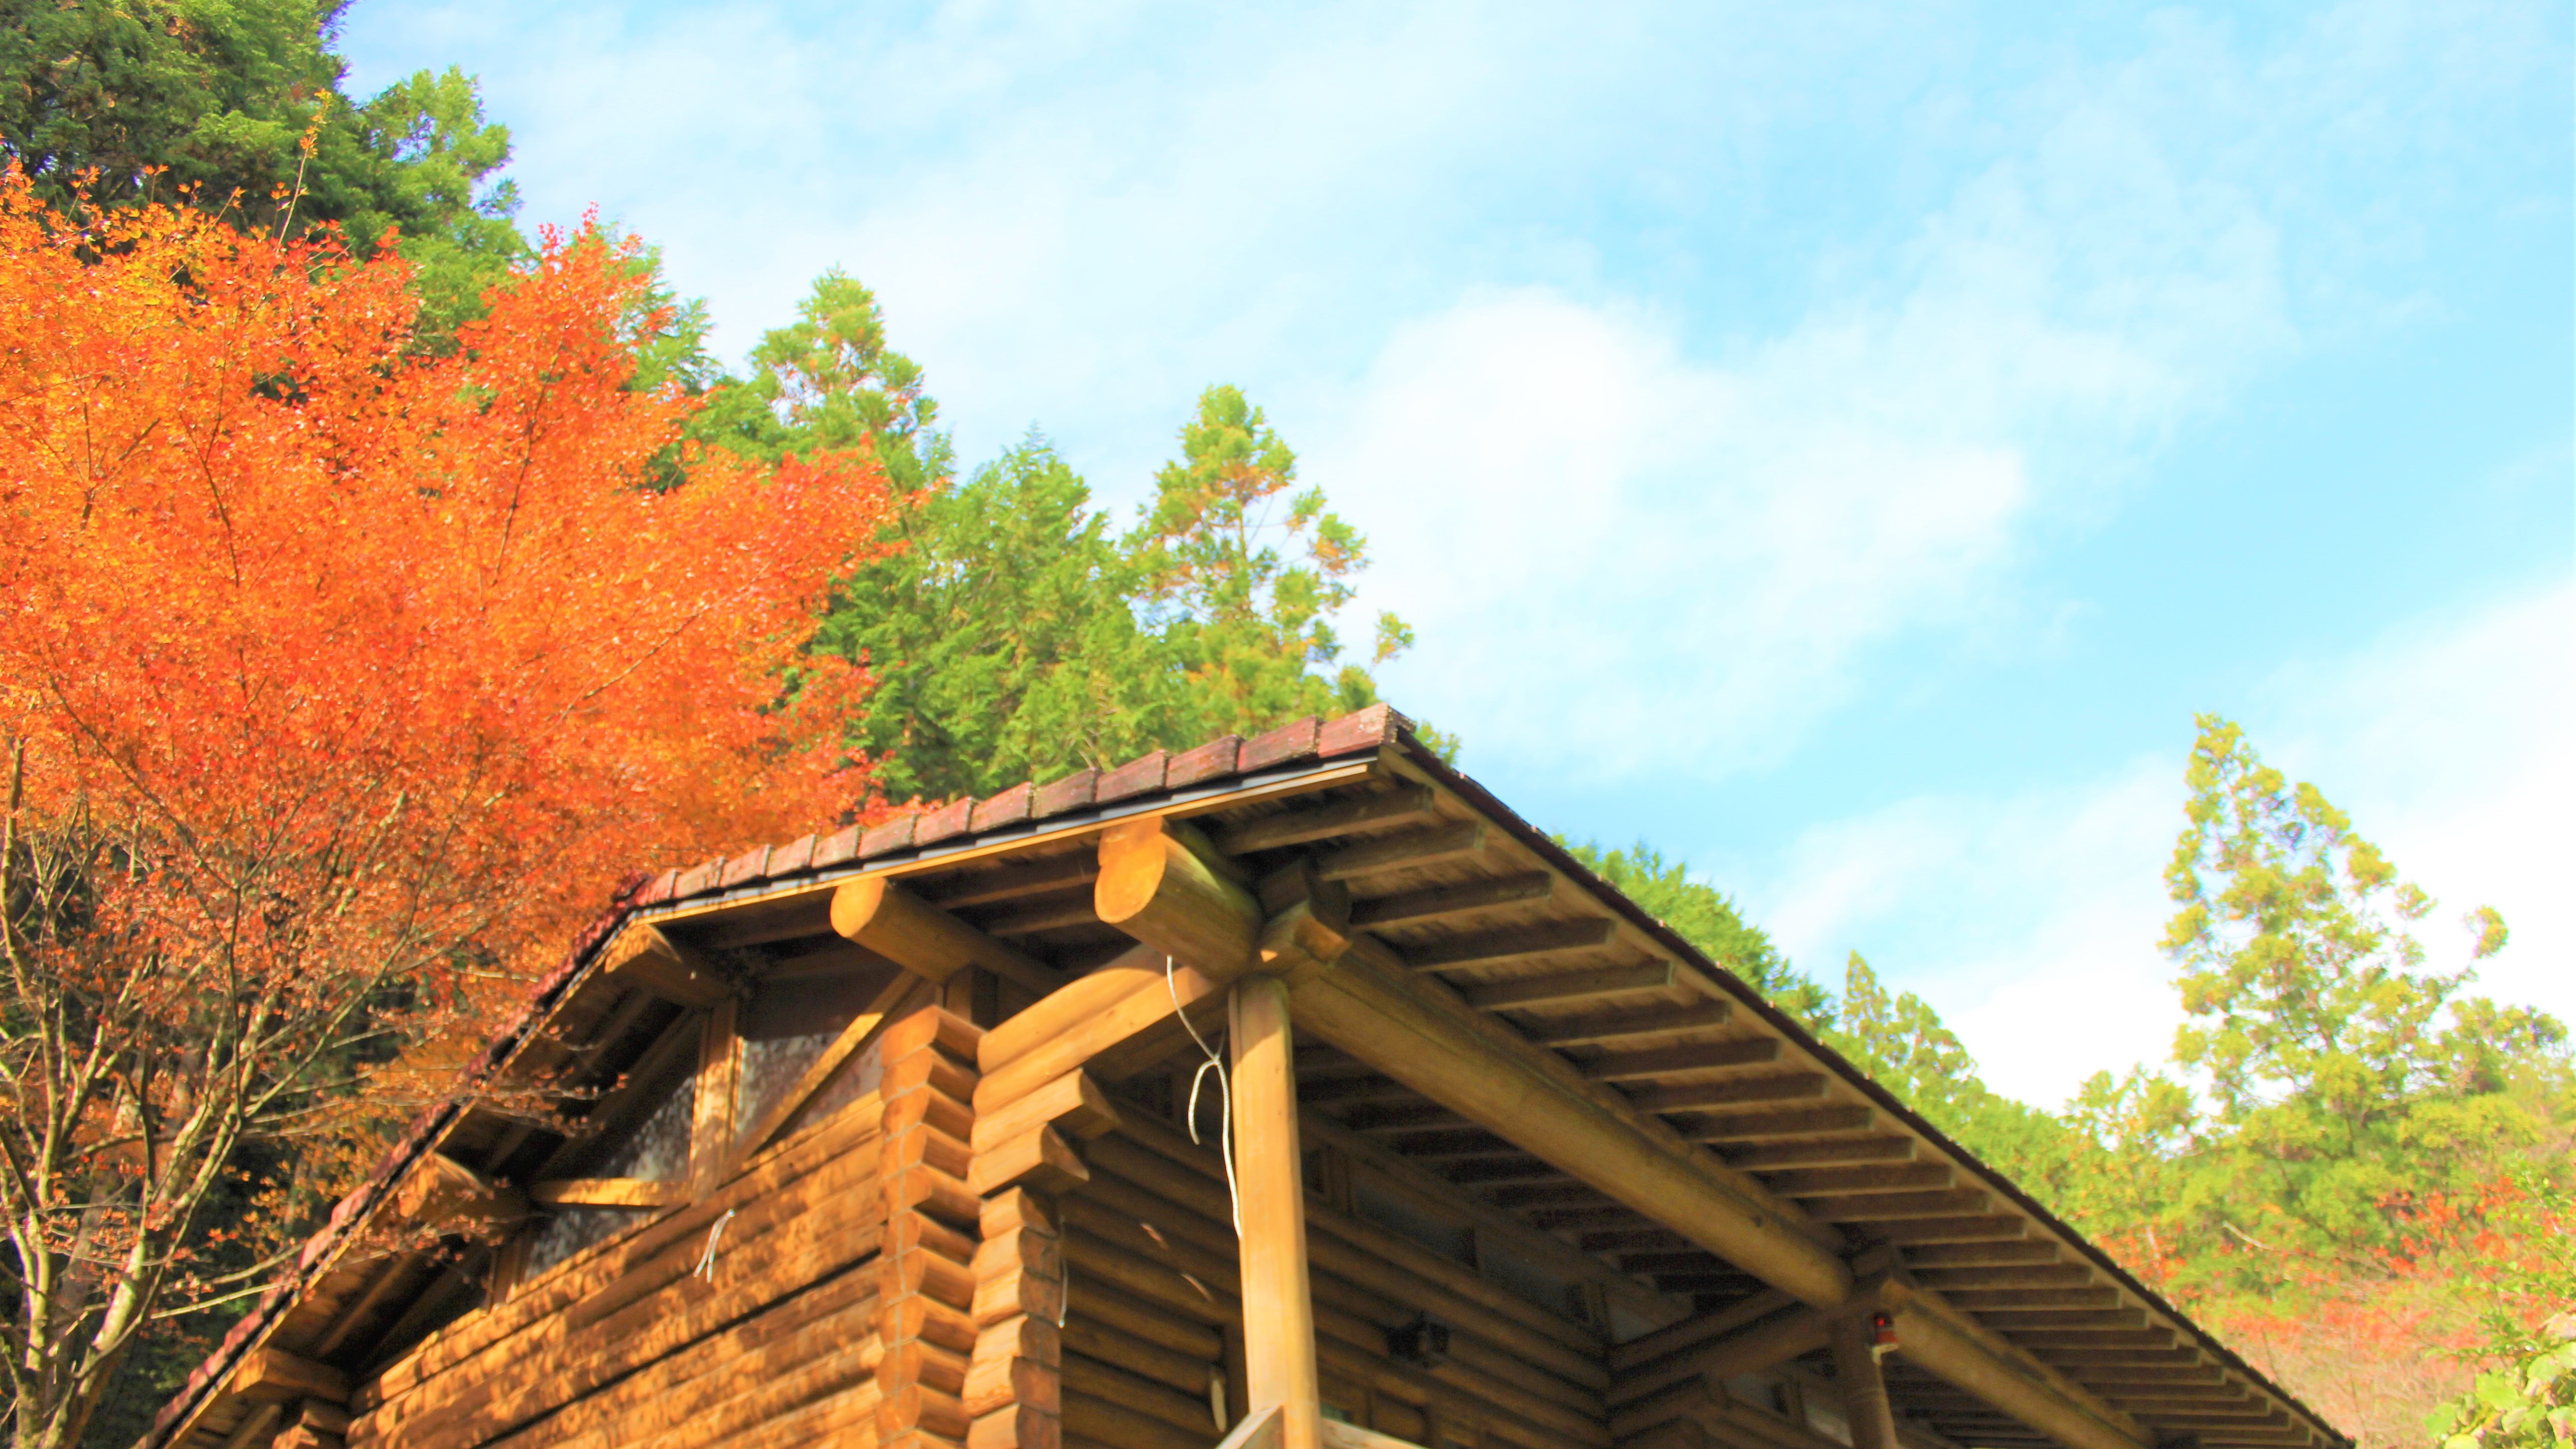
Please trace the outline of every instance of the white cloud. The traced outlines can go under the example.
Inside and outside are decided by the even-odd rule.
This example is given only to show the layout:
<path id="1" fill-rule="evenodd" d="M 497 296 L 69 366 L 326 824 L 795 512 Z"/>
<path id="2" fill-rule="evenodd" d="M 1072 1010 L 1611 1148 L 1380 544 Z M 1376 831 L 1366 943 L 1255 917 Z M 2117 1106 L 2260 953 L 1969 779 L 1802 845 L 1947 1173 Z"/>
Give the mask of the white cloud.
<path id="1" fill-rule="evenodd" d="M 2182 821 L 2180 750 L 2072 786 L 1996 797 L 1928 796 L 1804 831 L 1781 862 L 1745 889 L 1746 904 L 1791 954 L 1825 977 L 1855 947 L 1889 980 L 1924 995 L 1958 1031 L 1996 1088 L 2045 1105 L 2063 1101 L 2090 1072 L 2164 1060 L 2180 1016 L 2156 942 L 2169 909 L 2159 877 Z M 2421 934 L 2437 962 L 2457 962 L 2466 941 L 2453 920 L 2473 904 L 2496 904 L 2515 930 L 2512 945 L 2484 966 L 2477 990 L 2576 1020 L 2576 852 L 2567 827 L 2576 809 L 2576 587 L 2565 582 L 2460 616 L 2415 623 L 2349 658 L 2287 667 L 2234 713 L 2268 761 L 2317 784 L 2407 873 L 2447 902 Z"/>
<path id="2" fill-rule="evenodd" d="M 1868 650 L 1902 639 L 1951 632 L 2002 606 L 2012 563 L 2036 513 L 2099 511 L 2145 433 L 2166 427 L 2292 340 L 2270 228 L 2238 193 L 2176 178 L 2134 117 L 2089 97 L 2024 154 L 1994 164 L 1922 225 L 1886 301 L 1840 300 L 1721 363 L 1690 357 L 1667 324 L 1641 308 L 1584 304 L 1543 288 L 1481 294 L 1397 330 L 1309 460 L 1378 547 L 1370 600 L 1407 614 L 1441 651 L 1389 673 L 1398 697 L 1469 732 L 1481 760 L 1518 768 L 1576 760 L 1608 777 L 1648 766 L 1716 779 L 1778 763 L 1817 721 L 1846 703 Z"/>

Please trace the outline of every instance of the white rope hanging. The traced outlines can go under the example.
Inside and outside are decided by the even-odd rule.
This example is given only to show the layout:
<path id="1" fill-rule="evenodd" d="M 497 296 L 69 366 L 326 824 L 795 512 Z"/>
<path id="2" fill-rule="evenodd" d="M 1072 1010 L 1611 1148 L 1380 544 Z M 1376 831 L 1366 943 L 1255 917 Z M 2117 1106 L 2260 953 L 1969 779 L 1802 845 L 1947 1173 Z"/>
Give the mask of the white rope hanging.
<path id="1" fill-rule="evenodd" d="M 1229 1076 L 1220 1055 L 1198 1034 L 1177 994 L 1175 963 L 1167 952 L 1166 957 L 1167 990 L 1184 1027 L 1205 1058 L 1194 1074 L 1185 1118 L 1192 1143 L 1200 1144 L 1196 1113 L 1200 1090 L 1207 1073 L 1212 1069 L 1217 1073 L 1223 1110 L 1221 1125 L 1221 1146 L 1233 1223 L 1238 1239 L 1242 1236 L 1240 1205 L 1231 1135 L 1232 1119 Z"/>

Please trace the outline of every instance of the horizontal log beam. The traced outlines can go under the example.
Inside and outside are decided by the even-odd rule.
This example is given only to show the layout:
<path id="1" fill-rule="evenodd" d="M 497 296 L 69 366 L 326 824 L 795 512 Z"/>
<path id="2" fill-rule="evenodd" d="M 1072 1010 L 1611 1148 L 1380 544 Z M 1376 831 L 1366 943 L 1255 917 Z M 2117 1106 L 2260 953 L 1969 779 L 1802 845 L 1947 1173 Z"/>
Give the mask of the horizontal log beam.
<path id="1" fill-rule="evenodd" d="M 1613 1106 L 1609 1089 L 1585 1083 L 1571 1067 L 1451 998 L 1443 1004 L 1425 982 L 1377 964 L 1364 947 L 1345 955 L 1333 968 L 1295 984 L 1293 1000 L 1300 1026 L 1468 1119 L 1542 1156 L 1549 1164 L 1804 1299 L 1838 1302 L 1849 1290 L 1850 1272 L 1828 1247 L 1800 1227 L 1794 1211 L 1756 1184 L 1692 1156 L 1623 1104 Z"/>
<path id="2" fill-rule="evenodd" d="M 650 923 L 634 922 L 621 931 L 603 955 L 601 973 L 610 980 L 687 1007 L 705 1009 L 731 996 L 733 987 L 715 967 L 695 951 L 680 945 Z"/>
<path id="3" fill-rule="evenodd" d="M 2072 1381 L 2038 1363 L 1998 1335 L 1946 1309 L 1928 1295 L 1895 1288 L 1895 1326 L 1899 1354 L 1910 1364 L 1921 1368 L 2072 1449 L 2148 1449 L 2156 1439 L 2129 1416 L 2100 1403 Z"/>
<path id="4" fill-rule="evenodd" d="M 561 1179 L 533 1183 L 527 1194 L 533 1202 L 550 1206 L 585 1206 L 646 1209 L 673 1206 L 688 1200 L 689 1188 L 686 1182 L 623 1178 Z"/>
<path id="5" fill-rule="evenodd" d="M 352 1387 L 349 1376 L 341 1370 L 270 1346 L 252 1350 L 235 1370 L 230 1391 L 242 1397 L 266 1403 L 310 1397 L 345 1405 Z"/>
<path id="6" fill-rule="evenodd" d="M 836 933 L 928 980 L 941 983 L 968 966 L 978 967 L 1044 996 L 1064 985 L 1067 979 L 1054 968 L 940 910 L 884 876 L 869 876 L 843 883 L 834 894 L 830 917 Z"/>
<path id="7" fill-rule="evenodd" d="M 1470 1006 L 1489 1011 L 1588 1003 L 1614 996 L 1669 992 L 1676 980 L 1675 968 L 1671 962 L 1652 962 L 1647 964 L 1548 975 L 1467 988 L 1463 993 Z"/>
<path id="8" fill-rule="evenodd" d="M 1263 916 L 1259 905 L 1244 888 L 1212 868 L 1172 824 L 1161 817 L 1141 817 L 1116 824 L 1102 834 L 1098 846 L 1101 873 L 1095 883 L 1094 906 L 1098 919 L 1223 985 L 1252 968 Z"/>

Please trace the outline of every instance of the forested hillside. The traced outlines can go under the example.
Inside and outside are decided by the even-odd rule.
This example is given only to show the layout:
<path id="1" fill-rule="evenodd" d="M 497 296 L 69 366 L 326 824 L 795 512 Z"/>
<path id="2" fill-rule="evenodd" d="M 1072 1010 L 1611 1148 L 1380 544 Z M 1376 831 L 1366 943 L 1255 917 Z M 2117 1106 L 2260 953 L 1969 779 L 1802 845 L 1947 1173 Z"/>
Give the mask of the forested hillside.
<path id="1" fill-rule="evenodd" d="M 1137 515 L 1120 519 L 1038 432 L 990 459 L 957 459 L 924 371 L 902 355 L 862 281 L 835 270 L 736 367 L 708 352 L 705 308 L 671 295 L 645 238 L 522 236 L 502 169 L 510 144 L 461 73 L 420 74 L 370 99 L 342 95 L 327 4 L 19 5 L 0 51 L 0 140 L 10 159 L 0 311 L 15 344 L 5 578 L 18 609 L 0 646 L 8 766 L 4 1143 L 15 1165 L 76 1140 L 56 1182 L 7 1175 L 13 1275 L 5 1299 L 17 1444 L 123 1444 L 409 1109 L 408 1083 L 444 1071 L 627 865 L 663 864 L 846 815 L 877 815 L 1375 701 L 1375 667 L 1420 644 L 1400 618 L 1346 619 L 1369 551 L 1253 401 L 1223 383 L 1172 402 L 1173 450 Z M 2162 1064 L 2098 1076 L 2054 1107 L 1996 1094 L 1935 1010 L 1852 954 L 1834 981 L 1795 964 L 1717 887 L 1651 845 L 1572 845 L 1581 859 L 2368 1443 L 2567 1444 L 2576 1380 L 2576 1070 L 2562 1023 L 2473 993 L 2475 963 L 2506 945 L 2507 922 L 2422 893 L 2315 787 L 2269 769 L 2234 724 L 2204 717 L 2176 788 L 2167 952 L 2188 1024 Z M 195 532 L 93 529 L 101 498 L 140 517 L 207 477 L 172 438 L 222 445 L 221 504 Z M 694 526 L 730 540 L 705 572 L 637 567 L 584 531 L 607 515 L 647 540 Z M 171 647 L 123 667 L 64 649 L 65 623 L 183 641 L 213 620 L 237 630 L 224 652 Z M 263 1041 L 293 1062 L 197 1080 L 213 1056 Z M 348 562 L 426 583 L 406 602 L 347 585 Z M 198 736 L 111 727 L 176 711 L 210 722 Z M 95 284 L 88 312 L 45 311 L 77 271 Z M 387 520 L 428 500 L 455 507 L 415 537 Z M 209 980 L 258 997 L 248 1016 L 206 1006 Z M 555 727 L 576 716 L 624 752 L 613 760 Z"/>

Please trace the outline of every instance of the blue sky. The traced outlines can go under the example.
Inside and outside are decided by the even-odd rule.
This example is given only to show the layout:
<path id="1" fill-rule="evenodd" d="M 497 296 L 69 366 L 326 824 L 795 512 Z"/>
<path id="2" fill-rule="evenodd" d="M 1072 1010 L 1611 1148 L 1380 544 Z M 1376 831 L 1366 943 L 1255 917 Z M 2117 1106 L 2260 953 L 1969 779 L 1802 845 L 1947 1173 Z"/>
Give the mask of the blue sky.
<path id="1" fill-rule="evenodd" d="M 2517 931 L 2486 987 L 2576 1018 L 2576 658 L 2576 152 L 2567 7 L 2468 1 L 2258 7 L 1734 5 L 1084 5 L 360 4 L 342 36 L 360 92 L 422 67 L 464 66 L 514 133 L 526 221 L 573 221 L 589 205 L 662 246 L 676 287 L 707 299 L 736 356 L 834 264 L 872 284 L 971 464 L 1038 425 L 1121 513 L 1132 508 L 1202 385 L 1245 386 L 1374 550 L 1363 602 L 1411 619 L 1421 647 L 1381 673 L 1391 699 L 1467 739 L 1464 765 L 1543 826 L 1681 854 L 1828 980 L 1852 948 L 1948 1014 L 1998 1085 L 2053 1103 L 2093 1069 L 2161 1057 L 2177 1017 L 2154 944 L 2195 710 L 2238 717 L 2273 761 L 2317 782 L 2446 903 L 2429 940 L 2448 954 L 2454 909 L 2492 901 Z"/>

